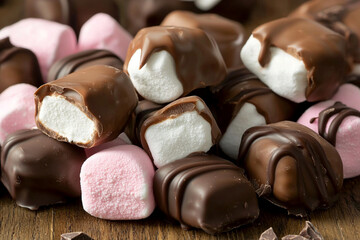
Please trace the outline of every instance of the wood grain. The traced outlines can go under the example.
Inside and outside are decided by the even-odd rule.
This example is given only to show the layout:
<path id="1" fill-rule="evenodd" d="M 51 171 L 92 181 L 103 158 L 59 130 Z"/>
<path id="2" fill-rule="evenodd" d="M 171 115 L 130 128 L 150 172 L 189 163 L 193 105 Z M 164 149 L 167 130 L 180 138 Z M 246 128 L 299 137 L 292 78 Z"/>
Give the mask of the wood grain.
<path id="1" fill-rule="evenodd" d="M 286 212 L 264 201 L 260 202 L 261 211 L 260 218 L 254 223 L 221 235 L 211 236 L 199 230 L 183 231 L 178 223 L 169 221 L 161 212 L 156 211 L 148 219 L 136 221 L 110 221 L 94 218 L 82 210 L 81 201 L 77 199 L 70 203 L 46 208 L 36 211 L 31 211 L 17 206 L 3 188 L 0 192 L 0 239 L 20 239 L 60 239 L 60 235 L 66 232 L 83 231 L 95 239 L 187 239 L 239 239 L 243 240 L 258 239 L 261 233 L 271 226 L 280 238 L 288 234 L 298 234 L 305 224 L 305 220 L 309 220 L 316 226 L 326 239 L 341 239 L 345 240 L 360 239 L 360 177 L 344 181 L 344 187 L 339 200 L 332 208 L 324 211 L 316 211 L 307 218 L 303 219 L 287 216 Z M 269 20 L 285 16 L 304 0 L 258 0 L 258 6 L 245 26 L 249 32 L 258 25 Z M 0 7 L 0 28 L 16 21 L 21 18 L 23 0 L 5 0 L 6 4 Z"/>

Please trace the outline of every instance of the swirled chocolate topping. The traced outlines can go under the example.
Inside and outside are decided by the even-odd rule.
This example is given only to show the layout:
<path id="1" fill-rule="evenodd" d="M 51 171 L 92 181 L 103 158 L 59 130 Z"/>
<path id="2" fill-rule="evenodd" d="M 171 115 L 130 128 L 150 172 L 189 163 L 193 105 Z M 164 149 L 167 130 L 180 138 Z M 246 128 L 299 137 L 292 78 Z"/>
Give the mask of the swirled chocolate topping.
<path id="1" fill-rule="evenodd" d="M 183 227 L 187 228 L 191 227 L 200 228 L 211 234 L 227 231 L 245 224 L 252 222 L 258 217 L 259 213 L 258 205 L 255 192 L 251 185 L 243 174 L 243 170 L 237 167 L 232 163 L 216 156 L 203 154 L 193 155 L 166 165 L 156 171 L 154 178 L 154 194 L 156 203 L 161 210 L 167 215 L 179 221 Z"/>
<path id="2" fill-rule="evenodd" d="M 307 100 L 311 102 L 321 100 L 325 100 L 330 98 L 344 80 L 345 75 L 349 72 L 350 68 L 347 52 L 347 44 L 345 38 L 333 31 L 312 20 L 296 18 L 283 18 L 261 25 L 253 31 L 253 36 L 261 42 L 261 50 L 259 56 L 259 62 L 263 67 L 267 64 L 270 58 L 270 47 L 278 47 L 299 60 L 303 61 L 308 72 L 308 83 L 305 94 Z"/>
<path id="3" fill-rule="evenodd" d="M 37 87 L 43 83 L 40 69 L 38 61 L 34 53 L 27 49 L 13 46 L 8 38 L 3 38 L 5 39 L 0 39 L 0 93 L 10 86 L 19 83 L 27 83 L 33 85 Z"/>
<path id="4" fill-rule="evenodd" d="M 183 97 L 195 89 L 217 85 L 223 81 L 226 75 L 226 67 L 219 50 L 214 39 L 210 37 L 203 31 L 199 29 L 194 29 L 178 27 L 167 27 L 161 26 L 159 27 L 153 27 L 142 29 L 135 37 L 130 44 L 124 66 L 124 71 L 128 74 L 127 67 L 131 58 L 137 49 L 141 49 L 140 69 L 144 66 L 151 54 L 158 51 L 165 50 L 174 58 L 177 76 L 181 82 L 184 88 Z"/>
<path id="5" fill-rule="evenodd" d="M 117 56 L 113 53 L 107 50 L 89 50 L 85 51 L 70 55 L 58 61 L 53 64 L 49 71 L 48 78 L 48 82 L 61 78 L 79 69 L 90 66 L 99 65 L 106 65 L 114 67 L 122 70 L 123 65 L 123 61 Z"/>
<path id="6" fill-rule="evenodd" d="M 168 14 L 161 24 L 163 26 L 172 26 L 192 28 L 198 28 L 204 30 L 208 34 L 214 38 L 217 44 L 225 62 L 228 68 L 234 68 L 242 66 L 240 55 L 240 51 L 245 43 L 245 38 L 246 34 L 244 29 L 240 23 L 227 19 L 215 14 L 196 14 L 191 12 L 183 11 L 174 11 Z"/>
<path id="7" fill-rule="evenodd" d="M 2 173 L 1 180 L 11 195 L 18 205 L 35 210 L 42 206 L 64 202 L 71 198 L 80 196 L 80 168 L 86 158 L 84 150 L 68 143 L 59 142 L 43 134 L 40 130 L 21 130 L 13 133 L 8 136 L 3 145 L 3 149 L 1 157 L 1 171 Z"/>
<path id="8" fill-rule="evenodd" d="M 284 121 L 278 123 L 250 128 L 243 134 L 238 161 L 243 163 L 250 179 L 253 183 L 259 196 L 263 196 L 272 202 L 287 209 L 290 214 L 305 216 L 307 211 L 312 211 L 318 208 L 326 208 L 331 206 L 336 200 L 342 185 L 343 180 L 342 163 L 339 155 L 333 146 L 314 132 L 304 126 L 293 122 Z"/>
<path id="9" fill-rule="evenodd" d="M 334 146 L 336 145 L 336 135 L 339 128 L 342 122 L 346 117 L 351 116 L 355 116 L 360 117 L 360 113 L 358 110 L 348 107 L 340 102 L 336 102 L 331 106 L 330 106 L 319 113 L 318 122 L 318 124 L 319 134 Z M 336 116 L 335 117 L 331 122 L 329 126 L 328 131 L 326 131 L 326 128 L 329 121 L 332 116 Z M 310 120 L 311 124 L 317 118 L 314 118 Z"/>
<path id="10" fill-rule="evenodd" d="M 360 0 L 315 0 L 307 2 L 302 5 L 292 13 L 291 12 L 290 17 L 301 17 L 305 18 L 312 19 L 321 23 L 344 36 L 347 40 L 349 45 L 350 52 L 354 57 L 355 62 L 360 62 L 360 24 L 359 26 L 360 18 Z"/>
<path id="11" fill-rule="evenodd" d="M 236 116 L 246 101 L 254 105 L 259 113 L 264 116 L 267 123 L 273 123 L 291 118 L 296 108 L 297 104 L 279 96 L 274 93 L 252 73 L 245 68 L 240 68 L 230 72 L 224 81 L 219 86 L 212 88 L 212 92 L 214 93 L 217 100 L 217 108 L 216 106 L 218 124 L 223 133 L 224 133 L 227 127 Z"/>

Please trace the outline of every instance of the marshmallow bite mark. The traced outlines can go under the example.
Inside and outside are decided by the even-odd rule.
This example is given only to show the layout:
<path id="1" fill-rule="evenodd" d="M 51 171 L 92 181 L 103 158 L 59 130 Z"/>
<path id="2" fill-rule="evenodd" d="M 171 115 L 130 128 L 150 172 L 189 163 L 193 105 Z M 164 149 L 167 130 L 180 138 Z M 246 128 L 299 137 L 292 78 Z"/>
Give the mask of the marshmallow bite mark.
<path id="1" fill-rule="evenodd" d="M 212 128 L 209 122 L 202 117 L 197 111 L 190 111 L 182 114 L 176 118 L 170 118 L 157 124 L 152 125 L 148 127 L 145 133 L 145 138 L 153 158 L 155 166 L 159 168 L 166 164 L 185 157 L 194 152 L 207 152 L 213 146 L 211 133 Z M 197 102 L 197 106 L 203 103 Z"/>
<path id="2" fill-rule="evenodd" d="M 251 35 L 241 51 L 241 58 L 245 66 L 252 72 L 273 91 L 277 94 L 292 101 L 299 103 L 306 100 L 305 93 L 307 86 L 307 70 L 303 61 L 300 60 L 287 53 L 281 49 L 276 47 L 270 47 L 270 54 L 271 58 L 268 64 L 264 67 L 261 66 L 258 59 L 261 49 L 261 42 Z"/>
<path id="3" fill-rule="evenodd" d="M 224 153 L 233 159 L 237 159 L 238 157 L 240 144 L 243 134 L 247 129 L 255 126 L 266 125 L 266 121 L 264 117 L 257 112 L 256 108 L 253 104 L 249 103 L 244 103 L 242 107 L 233 120 L 231 121 L 219 143 L 220 147 Z"/>
<path id="4" fill-rule="evenodd" d="M 137 49 L 131 58 L 128 65 L 128 71 L 131 80 L 138 93 L 146 99 L 160 104 L 170 102 L 180 97 L 184 92 L 182 84 L 178 78 L 176 72 L 174 59 L 167 51 L 163 50 L 152 54 L 144 66 L 140 69 L 141 49 Z"/>
<path id="5" fill-rule="evenodd" d="M 50 96 L 45 96 L 42 102 L 39 112 L 39 120 L 45 128 L 51 129 L 52 131 L 56 132 L 62 137 L 66 139 L 70 142 L 85 144 L 91 141 L 96 131 L 95 123 L 83 112 L 76 106 L 72 104 L 63 97 L 61 96 L 52 95 Z"/>

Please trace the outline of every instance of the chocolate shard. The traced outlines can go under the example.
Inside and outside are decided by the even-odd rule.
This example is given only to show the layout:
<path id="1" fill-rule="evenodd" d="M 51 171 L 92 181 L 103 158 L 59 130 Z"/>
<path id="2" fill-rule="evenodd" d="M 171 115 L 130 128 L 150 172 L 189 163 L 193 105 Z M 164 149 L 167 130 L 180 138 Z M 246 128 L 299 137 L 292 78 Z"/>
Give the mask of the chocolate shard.
<path id="1" fill-rule="evenodd" d="M 273 228 L 271 226 L 270 228 L 263 232 L 260 237 L 259 240 L 278 240 L 278 238 L 274 231 L 273 232 Z"/>
<path id="2" fill-rule="evenodd" d="M 65 202 L 72 198 L 80 196 L 80 168 L 86 158 L 84 150 L 68 143 L 59 142 L 45 135 L 40 130 L 35 129 L 31 130 L 20 130 L 9 135 L 3 145 L 1 156 L 1 180 L 14 200 L 20 206 L 35 210 L 42 206 Z"/>
<path id="3" fill-rule="evenodd" d="M 208 34 L 214 38 L 217 44 L 225 62 L 228 68 L 234 68 L 242 66 L 241 58 L 239 57 L 241 49 L 245 43 L 246 39 L 246 33 L 244 29 L 240 23 L 227 19 L 216 14 L 197 14 L 187 11 L 173 11 L 167 15 L 160 25 L 165 26 L 172 26 L 192 28 L 198 28 L 204 30 Z"/>
<path id="4" fill-rule="evenodd" d="M 305 237 L 306 239 L 313 240 L 324 240 L 323 236 L 320 233 L 316 228 L 310 221 L 306 221 L 306 225 L 305 226 L 301 231 L 299 235 Z"/>
<path id="5" fill-rule="evenodd" d="M 25 0 L 25 17 L 30 18 L 42 18 L 48 20 L 57 22 L 71 26 L 75 31 L 78 35 L 83 24 L 90 18 L 97 13 L 103 12 L 110 15 L 115 19 L 119 20 L 119 10 L 117 5 L 115 1 L 111 0 L 104 0 L 100 1 L 96 0 L 50 0 Z"/>
<path id="6" fill-rule="evenodd" d="M 299 235 L 285 235 L 287 236 L 280 238 L 283 240 L 309 240 L 309 239 Z"/>
<path id="7" fill-rule="evenodd" d="M 50 82 L 41 86 L 35 93 L 36 113 L 36 125 L 47 135 L 60 141 L 66 141 L 77 145 L 83 147 L 89 148 L 114 139 L 121 133 L 132 112 L 135 108 L 138 101 L 136 93 L 127 75 L 122 71 L 112 67 L 103 65 L 98 65 L 85 68 L 71 74 L 63 78 Z"/>
<path id="8" fill-rule="evenodd" d="M 237 167 L 232 163 L 216 156 L 203 154 L 195 154 L 185 158 L 166 165 L 156 171 L 154 179 L 154 194 L 157 205 L 164 213 L 180 222 L 182 226 L 188 229 L 192 227 L 196 228 L 200 228 L 208 233 L 213 234 L 228 231 L 239 226 L 253 222 L 259 216 L 259 210 L 256 195 L 251 185 L 243 174 L 243 170 Z"/>
<path id="9" fill-rule="evenodd" d="M 61 240 L 94 240 L 94 239 L 90 237 L 86 234 L 82 232 L 70 232 L 72 233 L 67 233 L 61 234 Z"/>
<path id="10" fill-rule="evenodd" d="M 118 69 L 122 70 L 123 65 L 123 61 L 119 57 L 113 53 L 107 50 L 87 50 L 70 55 L 64 58 L 59 60 L 53 64 L 49 71 L 48 76 L 47 82 L 49 82 L 64 77 L 69 74 L 86 67 L 97 65 L 106 65 L 114 67 Z"/>
<path id="11" fill-rule="evenodd" d="M 265 187 L 269 189 L 263 196 L 271 202 L 287 210 L 291 214 L 303 217 L 310 211 L 321 208 L 328 208 L 335 203 L 338 198 L 343 182 L 343 169 L 341 160 L 339 154 L 333 146 L 314 132 L 306 127 L 297 123 L 286 121 L 248 129 L 243 136 L 240 148 L 239 159 L 239 163 L 244 166 L 248 176 L 256 189 L 260 189 Z"/>
<path id="12" fill-rule="evenodd" d="M 10 86 L 20 83 L 27 83 L 39 87 L 43 83 L 40 69 L 38 61 L 34 53 L 27 49 L 13 46 L 8 38 L 3 38 L 5 39 L 0 39 L 0 93 Z"/>

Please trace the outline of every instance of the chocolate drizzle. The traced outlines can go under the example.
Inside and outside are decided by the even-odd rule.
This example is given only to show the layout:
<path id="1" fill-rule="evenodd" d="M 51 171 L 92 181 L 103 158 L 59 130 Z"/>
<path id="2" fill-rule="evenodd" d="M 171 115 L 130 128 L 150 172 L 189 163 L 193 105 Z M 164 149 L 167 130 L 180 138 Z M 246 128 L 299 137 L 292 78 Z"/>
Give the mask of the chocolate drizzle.
<path id="1" fill-rule="evenodd" d="M 313 210 L 318 207 L 328 207 L 333 203 L 342 184 L 342 168 L 339 178 L 339 173 L 335 171 L 327 156 L 323 147 L 317 139 L 300 129 L 296 129 L 297 124 L 289 123 L 286 127 L 282 127 L 281 122 L 277 124 L 255 127 L 247 130 L 243 136 L 239 153 L 239 161 L 246 161 L 250 165 L 252 160 L 247 159 L 253 143 L 265 138 L 272 139 L 276 142 L 277 147 L 273 149 L 267 162 L 265 182 L 258 183 L 257 190 L 261 197 L 263 195 L 278 205 L 287 207 L 290 213 L 303 216 L 305 210 Z M 297 196 L 289 197 L 298 199 L 291 202 L 280 202 L 273 193 L 277 168 L 280 160 L 285 157 L 290 157 L 295 160 L 297 176 L 296 182 L 297 184 Z M 315 196 L 311 196 L 311 192 L 316 192 Z M 249 174 L 254 175 L 251 171 Z M 266 160 L 262 159 L 266 164 Z M 340 162 L 340 157 L 337 158 Z M 329 182 L 325 179 L 328 178 Z"/>
<path id="2" fill-rule="evenodd" d="M 336 145 L 336 135 L 339 128 L 339 127 L 344 119 L 349 116 L 355 116 L 360 117 L 360 113 L 358 110 L 348 107 L 340 102 L 335 102 L 333 105 L 323 110 L 319 113 L 318 122 L 318 127 L 319 135 L 323 137 L 334 146 Z M 332 116 L 335 116 L 330 125 L 328 131 L 326 131 L 326 128 L 329 121 Z M 312 123 L 318 118 L 312 118 L 309 123 Z"/>

